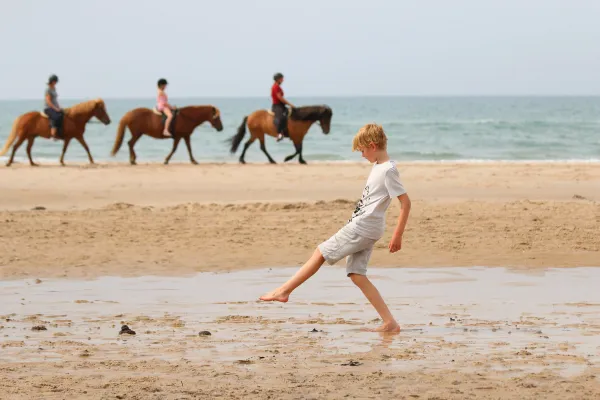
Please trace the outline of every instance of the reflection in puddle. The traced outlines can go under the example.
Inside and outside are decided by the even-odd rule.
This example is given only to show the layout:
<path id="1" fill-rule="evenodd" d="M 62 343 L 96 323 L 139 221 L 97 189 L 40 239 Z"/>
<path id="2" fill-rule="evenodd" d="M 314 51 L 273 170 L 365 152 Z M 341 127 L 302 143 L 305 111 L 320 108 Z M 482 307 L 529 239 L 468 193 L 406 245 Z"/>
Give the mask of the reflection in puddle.
<path id="1" fill-rule="evenodd" d="M 45 280 L 39 284 L 29 280 L 0 282 L 0 345 L 5 362 L 33 361 L 141 359 L 188 360 L 194 362 L 210 359 L 226 361 L 264 359 L 289 352 L 316 352 L 334 355 L 359 355 L 384 362 L 387 368 L 406 369 L 425 367 L 433 369 L 454 368 L 478 368 L 515 373 L 551 369 L 567 375 L 579 373 L 600 361 L 600 273 L 595 268 L 550 269 L 541 274 L 524 274 L 499 268 L 391 269 L 373 269 L 374 280 L 404 329 L 401 334 L 392 336 L 364 332 L 363 327 L 377 325 L 375 312 L 344 274 L 344 268 L 324 268 L 295 293 L 288 304 L 256 302 L 258 296 L 282 283 L 296 269 L 258 270 L 230 273 L 202 273 L 192 277 L 152 277 L 130 278 L 106 277 L 91 281 Z M 136 336 L 119 336 L 118 332 L 124 323 L 137 332 Z M 46 331 L 31 331 L 34 325 L 45 325 Z M 198 331 L 209 330 L 213 335 L 200 337 Z"/>

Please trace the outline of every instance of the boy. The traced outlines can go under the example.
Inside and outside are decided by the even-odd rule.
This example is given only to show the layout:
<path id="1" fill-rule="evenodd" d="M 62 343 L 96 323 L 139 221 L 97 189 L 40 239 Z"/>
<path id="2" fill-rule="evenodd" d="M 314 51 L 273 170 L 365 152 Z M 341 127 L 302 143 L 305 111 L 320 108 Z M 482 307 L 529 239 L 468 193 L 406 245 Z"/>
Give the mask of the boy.
<path id="1" fill-rule="evenodd" d="M 388 247 L 391 254 L 401 250 L 402 238 L 411 207 L 410 200 L 402 184 L 394 161 L 390 160 L 387 151 L 387 139 L 382 127 L 375 124 L 367 124 L 359 130 L 353 140 L 353 151 L 361 151 L 364 158 L 374 164 L 369 176 L 361 198 L 348 223 L 329 239 L 319 245 L 312 256 L 294 276 L 279 288 L 261 297 L 261 301 L 272 301 L 287 302 L 290 294 L 299 286 L 319 270 L 325 261 L 332 265 L 347 256 L 346 274 L 360 289 L 377 311 L 383 321 L 383 325 L 371 331 L 382 332 L 400 332 L 400 327 L 392 315 L 379 292 L 366 276 L 367 265 L 375 243 L 383 236 L 385 225 L 385 213 L 393 198 L 399 198 L 401 209 L 399 219 Z"/>

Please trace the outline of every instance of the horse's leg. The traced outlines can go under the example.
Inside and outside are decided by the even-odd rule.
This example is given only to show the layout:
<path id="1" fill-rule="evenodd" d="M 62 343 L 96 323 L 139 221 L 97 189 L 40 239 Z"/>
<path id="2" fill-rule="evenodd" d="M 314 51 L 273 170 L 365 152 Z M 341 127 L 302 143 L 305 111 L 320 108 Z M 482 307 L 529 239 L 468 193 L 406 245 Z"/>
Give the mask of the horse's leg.
<path id="1" fill-rule="evenodd" d="M 302 164 L 306 164 L 306 161 L 303 159 L 302 154 L 302 142 L 296 143 L 295 141 L 294 144 L 296 151 L 295 153 L 285 158 L 285 162 L 292 160 L 296 155 L 299 155 L 299 162 Z"/>
<path id="2" fill-rule="evenodd" d="M 137 133 L 132 132 L 132 137 L 128 142 L 130 157 L 130 164 L 132 165 L 136 165 L 136 154 L 134 150 L 134 146 L 135 144 L 143 134 L 135 132 Z"/>
<path id="3" fill-rule="evenodd" d="M 32 136 L 27 139 L 28 141 L 27 147 L 26 149 L 28 158 L 31 166 L 38 166 L 38 164 L 34 163 L 32 159 L 31 152 L 32 147 L 34 143 L 35 137 L 36 136 Z"/>
<path id="4" fill-rule="evenodd" d="M 302 152 L 302 142 L 298 143 L 300 144 L 295 144 L 296 149 L 299 155 L 299 160 L 300 164 L 307 164 L 303 157 Z"/>
<path id="5" fill-rule="evenodd" d="M 6 165 L 8 167 L 12 165 L 16 152 L 18 149 L 26 139 L 25 135 L 22 136 L 21 135 L 15 144 L 14 144 L 10 159 L 9 160 Z"/>
<path id="6" fill-rule="evenodd" d="M 190 160 L 192 164 L 197 165 L 198 163 L 194 158 L 191 147 L 191 133 L 190 135 L 186 135 L 184 138 L 185 143 L 189 154 Z"/>
<path id="7" fill-rule="evenodd" d="M 171 158 L 176 151 L 176 150 L 181 139 L 181 136 L 176 136 L 174 139 L 173 146 L 172 150 L 165 160 L 164 163 L 166 165 L 168 164 Z M 174 132 L 173 134 L 175 134 Z"/>
<path id="8" fill-rule="evenodd" d="M 65 167 L 64 158 L 69 144 L 71 139 L 70 135 L 69 137 L 65 137 L 63 145 L 63 147 L 60 159 L 60 164 Z"/>
<path id="9" fill-rule="evenodd" d="M 296 151 L 294 154 L 287 156 L 284 160 L 284 162 L 287 162 L 291 160 L 296 157 L 299 153 L 298 146 L 295 142 L 294 144 Z M 301 149 L 301 144 L 300 147 Z"/>
<path id="10" fill-rule="evenodd" d="M 250 136 L 252 137 L 245 143 L 244 148 L 240 157 L 239 160 L 240 163 L 245 164 L 245 154 L 247 150 L 250 146 L 255 140 L 256 139 L 254 136 Z"/>
<path id="11" fill-rule="evenodd" d="M 60 163 L 63 167 L 65 165 L 64 162 L 64 157 L 69 144 L 71 139 L 73 139 L 70 137 L 66 137 L 64 140 L 63 147 L 60 159 Z"/>
<path id="12" fill-rule="evenodd" d="M 83 137 L 84 136 L 77 136 L 76 139 L 82 146 L 85 150 L 88 156 L 88 157 L 90 164 L 94 164 L 94 161 L 89 149 L 89 148 Z"/>
<path id="13" fill-rule="evenodd" d="M 260 143 L 260 147 L 263 152 L 267 157 L 270 163 L 272 164 L 276 164 L 276 163 L 269 154 L 266 149 L 264 138 L 264 135 L 263 137 L 259 139 Z"/>

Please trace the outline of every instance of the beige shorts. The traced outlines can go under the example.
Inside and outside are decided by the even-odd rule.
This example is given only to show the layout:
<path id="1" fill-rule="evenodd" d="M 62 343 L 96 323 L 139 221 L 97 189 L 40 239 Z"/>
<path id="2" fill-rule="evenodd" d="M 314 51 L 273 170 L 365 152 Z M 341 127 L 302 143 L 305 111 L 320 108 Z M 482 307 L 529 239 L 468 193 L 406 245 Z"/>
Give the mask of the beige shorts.
<path id="1" fill-rule="evenodd" d="M 346 269 L 347 275 L 352 274 L 366 275 L 368 263 L 376 240 L 363 237 L 357 234 L 351 228 L 343 227 L 329 239 L 319 245 L 318 248 L 326 261 L 331 265 L 335 264 L 343 258 L 347 256 L 346 265 Z"/>

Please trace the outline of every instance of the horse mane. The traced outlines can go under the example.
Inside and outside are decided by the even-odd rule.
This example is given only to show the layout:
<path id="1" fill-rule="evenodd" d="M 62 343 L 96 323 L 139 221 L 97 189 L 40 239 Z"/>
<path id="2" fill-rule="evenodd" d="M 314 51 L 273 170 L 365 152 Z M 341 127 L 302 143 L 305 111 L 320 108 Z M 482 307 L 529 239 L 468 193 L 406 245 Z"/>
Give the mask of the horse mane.
<path id="1" fill-rule="evenodd" d="M 189 106 L 181 107 L 183 108 L 199 110 L 211 110 L 212 108 L 213 114 L 213 118 L 221 117 L 220 116 L 220 110 L 216 107 L 212 105 L 193 105 Z"/>
<path id="2" fill-rule="evenodd" d="M 290 116 L 290 120 L 305 121 L 315 121 L 319 120 L 324 117 L 332 117 L 332 111 L 330 107 L 325 105 L 316 105 L 314 106 L 305 106 L 296 108 L 292 108 Z"/>
<path id="3" fill-rule="evenodd" d="M 64 109 L 66 115 L 75 114 L 79 114 L 91 112 L 96 106 L 100 104 L 104 107 L 104 101 L 99 98 L 97 99 L 89 100 L 72 106 Z"/>

